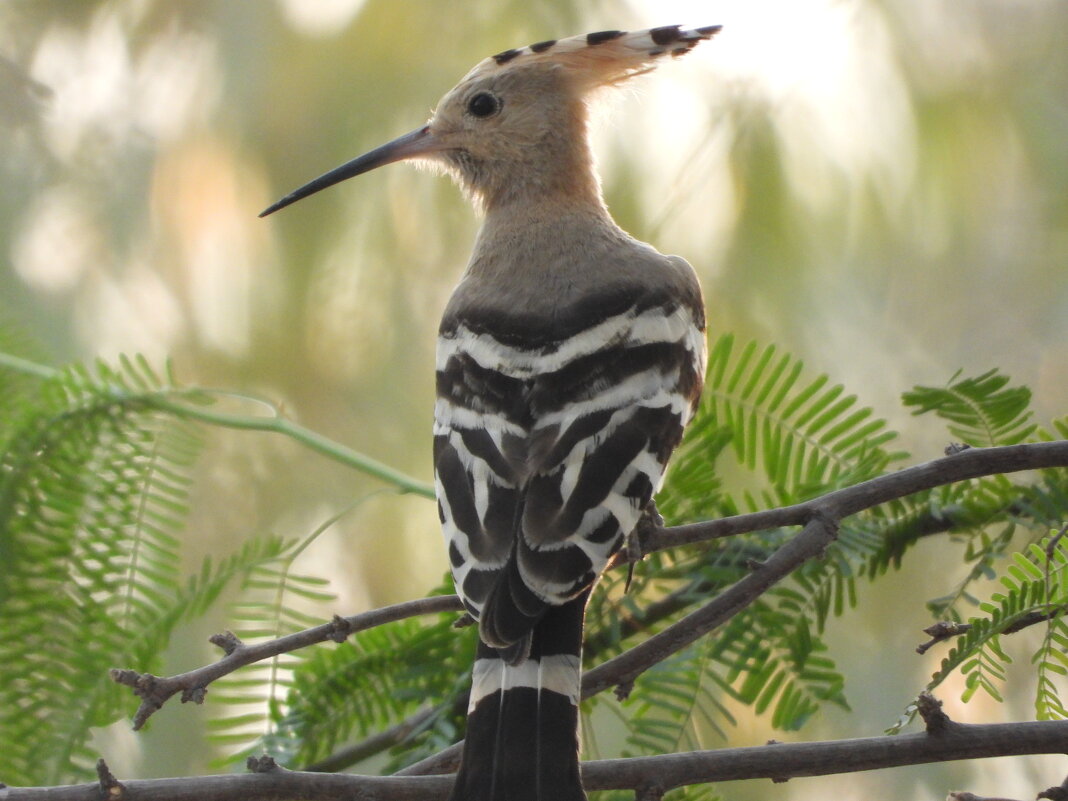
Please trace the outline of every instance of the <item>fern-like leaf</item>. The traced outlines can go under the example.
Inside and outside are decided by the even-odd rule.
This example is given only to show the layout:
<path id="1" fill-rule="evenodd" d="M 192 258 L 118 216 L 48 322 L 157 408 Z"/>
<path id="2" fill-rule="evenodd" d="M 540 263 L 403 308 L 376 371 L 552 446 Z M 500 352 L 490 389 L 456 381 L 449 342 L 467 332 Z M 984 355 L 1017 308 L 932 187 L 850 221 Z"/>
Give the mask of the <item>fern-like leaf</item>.
<path id="1" fill-rule="evenodd" d="M 365 738 L 399 722 L 424 708 L 429 700 L 438 699 L 438 709 L 419 727 L 410 733 L 402 753 L 386 767 L 391 771 L 416 761 L 453 742 L 458 735 L 455 702 L 468 687 L 477 631 L 472 627 L 459 632 L 453 626 L 455 614 L 444 614 L 432 619 L 407 619 L 361 632 L 335 649 L 318 649 L 294 667 L 291 684 L 284 705 L 279 706 L 275 732 L 262 742 L 274 757 L 289 764 L 305 766 L 330 756 L 336 748 Z"/>
<path id="2" fill-rule="evenodd" d="M 642 675 L 624 706 L 627 711 L 628 743 L 630 747 L 623 755 L 668 753 L 709 747 L 701 738 L 700 730 L 708 730 L 724 738 L 724 723 L 734 726 L 735 720 L 721 699 L 735 694 L 722 676 L 722 668 L 710 659 L 708 644 L 699 643 L 665 659 Z"/>
<path id="3" fill-rule="evenodd" d="M 901 453 L 887 451 L 885 447 L 897 435 L 868 408 L 858 408 L 855 396 L 845 394 L 842 385 L 831 385 L 826 375 L 802 382 L 803 363 L 772 345 L 761 348 L 753 341 L 736 350 L 733 337 L 727 334 L 716 341 L 710 350 L 708 375 L 700 414 L 714 420 L 703 424 L 731 432 L 731 444 L 738 462 L 751 471 L 759 468 L 771 488 L 762 492 L 764 506 L 802 500 L 836 487 L 870 478 L 884 471 L 889 463 L 903 457 Z"/>
<path id="4" fill-rule="evenodd" d="M 965 677 L 965 688 L 962 697 L 966 702 L 979 690 L 998 701 L 1002 698 L 999 686 L 1003 682 L 1012 659 L 1002 644 L 1002 636 L 1037 620 L 1047 621 L 1046 635 L 1031 661 L 1039 666 L 1039 683 L 1036 709 L 1045 717 L 1060 717 L 1064 709 L 1053 675 L 1064 675 L 1066 660 L 1062 651 L 1068 640 L 1065 622 L 1068 610 L 1068 549 L 1063 544 L 1047 540 L 1040 544 L 1032 544 L 1026 551 L 1014 553 L 999 580 L 1005 591 L 995 593 L 979 607 L 983 615 L 973 617 L 968 621 L 970 628 L 958 638 L 928 685 L 930 691 L 958 669 Z"/>
<path id="5" fill-rule="evenodd" d="M 327 589 L 329 582 L 322 578 L 297 574 L 293 569 L 295 561 L 315 539 L 339 518 L 339 514 L 320 526 L 303 540 L 280 541 L 275 538 L 267 538 L 273 545 L 269 556 L 249 566 L 240 588 L 239 600 L 232 605 L 232 612 L 237 636 L 248 642 L 265 639 L 274 639 L 319 624 L 322 620 L 301 610 L 302 604 L 321 604 L 334 600 L 335 595 Z M 237 748 L 235 752 L 222 760 L 222 764 L 243 760 L 253 752 L 261 749 L 261 742 L 272 735 L 274 721 L 280 718 L 284 695 L 292 684 L 291 674 L 310 651 L 281 655 L 249 667 L 241 673 L 218 682 L 211 698 L 227 706 L 226 714 L 212 722 L 214 740 Z"/>
<path id="6" fill-rule="evenodd" d="M 751 606 L 747 614 L 736 617 L 724 628 L 712 651 L 712 656 L 728 668 L 726 680 L 735 684 L 740 700 L 753 705 L 756 712 L 771 711 L 772 724 L 778 729 L 798 730 L 826 701 L 848 709 L 843 692 L 844 680 L 832 660 L 823 655 L 827 649 L 812 630 L 805 615 L 796 613 L 799 594 L 783 588 L 769 601 L 761 600 Z"/>
<path id="7" fill-rule="evenodd" d="M 156 409 L 156 399 L 171 386 L 141 358 L 122 358 L 116 367 L 100 363 L 90 370 L 78 366 L 52 373 L 0 418 L 0 558 L 5 566 L 0 575 L 0 661 L 5 667 L 5 681 L 0 684 L 0 728 L 7 744 L 0 751 L 0 775 L 19 784 L 55 784 L 91 777 L 95 758 L 87 744 L 93 728 L 110 724 L 132 711 L 129 693 L 109 678 L 109 668 L 119 666 L 143 672 L 159 672 L 160 657 L 176 625 L 209 609 L 229 582 L 278 557 L 278 542 L 256 539 L 222 560 L 205 559 L 198 573 L 182 580 L 177 533 L 184 524 L 190 473 L 203 441 L 199 429 Z M 0 383 L 10 374 L 0 369 Z"/>
<path id="8" fill-rule="evenodd" d="M 92 371 L 76 366 L 42 381 L 5 412 L 0 460 L 0 617 L 0 663 L 5 664 L 5 680 L 0 687 L 0 724 L 9 745 L 0 752 L 0 774 L 19 783 L 57 783 L 88 776 L 93 757 L 86 747 L 91 727 L 111 723 L 124 711 L 125 695 L 107 677 L 108 668 L 117 663 L 145 671 L 157 663 L 161 638 L 176 618 L 173 601 L 179 594 L 177 531 L 184 520 L 189 471 L 200 445 L 197 430 L 152 412 L 143 399 L 160 381 L 143 359 L 123 359 L 118 368 L 100 364 Z M 0 369 L 0 381 L 8 381 L 9 372 Z"/>
<path id="9" fill-rule="evenodd" d="M 918 386 L 903 395 L 904 404 L 913 407 L 915 415 L 933 412 L 949 422 L 949 431 L 966 445 L 979 446 L 1012 445 L 1026 440 L 1036 429 L 1029 406 L 1031 397 L 1031 391 L 1025 386 L 1009 386 L 1010 378 L 993 369 L 976 377 L 960 378 L 959 372 L 943 387 Z"/>
<path id="10" fill-rule="evenodd" d="M 873 554 L 867 570 L 873 576 L 900 564 L 902 555 L 920 537 L 933 532 L 950 532 L 965 538 L 964 560 L 971 566 L 966 576 L 950 591 L 928 603 L 934 617 L 961 621 L 966 613 L 961 604 L 973 607 L 977 604 L 972 587 L 980 579 L 994 577 L 997 564 L 1005 557 L 1020 524 L 1045 528 L 1059 520 L 1068 504 L 1068 475 L 1063 469 L 1042 472 L 1042 484 L 1018 483 L 1003 475 L 989 476 L 925 492 L 890 504 L 884 546 Z M 975 446 L 1012 445 L 1031 437 L 1051 439 L 1054 435 L 1041 431 L 1031 421 L 1030 392 L 1026 387 L 1010 385 L 1010 379 L 993 369 L 975 377 L 962 377 L 958 371 L 943 388 L 918 386 L 903 395 L 903 402 L 917 414 L 933 413 L 947 421 L 949 434 L 965 444 Z"/>
<path id="11" fill-rule="evenodd" d="M 1039 720 L 1068 719 L 1067 700 L 1061 697 L 1061 690 L 1065 685 L 1065 678 L 1068 674 L 1068 543 L 1064 540 L 1068 527 L 1067 525 L 1042 545 L 1032 545 L 1031 554 L 1037 565 L 1041 565 L 1045 589 L 1045 603 L 1047 618 L 1043 640 L 1031 660 L 1037 670 L 1037 683 L 1035 703 L 1036 716 Z"/>

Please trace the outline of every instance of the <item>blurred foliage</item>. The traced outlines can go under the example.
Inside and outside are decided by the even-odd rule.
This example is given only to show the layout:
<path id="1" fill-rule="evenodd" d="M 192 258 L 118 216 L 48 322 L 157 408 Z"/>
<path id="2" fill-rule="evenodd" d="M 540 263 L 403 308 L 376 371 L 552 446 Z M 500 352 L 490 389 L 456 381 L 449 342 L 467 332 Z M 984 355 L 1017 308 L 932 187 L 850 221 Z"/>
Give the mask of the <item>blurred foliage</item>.
<path id="1" fill-rule="evenodd" d="M 456 615 L 450 613 L 432 622 L 410 619 L 373 629 L 329 652 L 320 651 L 297 670 L 284 702 L 274 714 L 276 727 L 266 738 L 253 740 L 247 751 L 258 752 L 265 748 L 280 761 L 310 767 L 332 756 L 344 745 L 358 743 L 391 726 L 412 721 L 400 737 L 383 745 L 391 748 L 392 756 L 380 770 L 386 774 L 428 757 L 461 738 L 476 642 L 476 627 L 468 627 L 459 632 L 455 627 Z M 452 593 L 451 581 L 438 591 Z"/>
<path id="2" fill-rule="evenodd" d="M 37 383 L 36 391 L 3 392 L 7 399 L 0 425 L 0 603 L 3 617 L 0 657 L 8 667 L 0 691 L 0 727 L 4 735 L 0 773 L 17 781 L 52 783 L 87 774 L 95 760 L 85 745 L 91 728 L 114 721 L 123 695 L 108 677 L 108 669 L 118 661 L 145 669 L 158 666 L 170 632 L 184 617 L 201 612 L 218 591 L 217 571 L 207 564 L 201 575 L 183 583 L 178 570 L 179 540 L 187 505 L 188 472 L 201 445 L 198 430 L 153 412 L 138 399 L 159 381 L 142 363 L 128 363 L 114 370 L 101 365 L 93 372 L 75 367 Z M 21 379 L 4 370 L 4 387 L 26 383 Z M 115 398 L 115 387 L 124 389 L 125 400 Z"/>

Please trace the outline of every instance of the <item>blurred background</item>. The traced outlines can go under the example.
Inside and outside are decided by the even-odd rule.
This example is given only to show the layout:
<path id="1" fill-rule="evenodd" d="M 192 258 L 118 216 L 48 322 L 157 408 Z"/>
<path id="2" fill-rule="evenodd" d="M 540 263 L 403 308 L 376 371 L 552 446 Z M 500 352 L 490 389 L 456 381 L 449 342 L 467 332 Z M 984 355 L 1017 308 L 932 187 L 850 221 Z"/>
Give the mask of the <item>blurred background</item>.
<path id="1" fill-rule="evenodd" d="M 437 99 L 482 57 L 514 46 L 594 30 L 682 23 L 725 25 L 717 39 L 604 100 L 594 136 L 609 207 L 630 233 L 693 262 L 705 286 L 711 331 L 778 343 L 888 417 L 916 462 L 939 456 L 947 438 L 936 422 L 908 417 L 897 398 L 914 384 L 942 384 L 959 368 L 972 375 L 995 366 L 1034 389 L 1039 424 L 1068 411 L 1068 9 L 1063 0 L 552 0 L 276 0 L 253 3 L 222 0 L 5 0 L 0 18 L 0 325 L 31 337 L 51 364 L 140 352 L 157 365 L 169 358 L 183 383 L 248 392 L 278 402 L 294 420 L 419 478 L 429 480 L 434 338 L 439 313 L 465 262 L 478 221 L 451 182 L 400 164 L 348 182 L 262 221 L 255 216 L 267 204 L 320 173 L 424 122 Z M 339 601 L 321 613 L 348 614 L 425 594 L 447 568 L 433 504 L 421 498 L 371 494 L 379 485 L 283 439 L 214 429 L 197 477 L 188 537 L 189 566 L 265 531 L 300 538 L 358 499 L 363 501 L 307 550 L 299 568 L 331 577 Z M 859 610 L 832 624 L 832 655 L 849 676 L 853 713 L 833 712 L 790 739 L 874 735 L 890 724 L 925 682 L 941 653 L 913 654 L 928 620 L 922 602 L 945 591 L 960 551 L 934 541 L 915 550 L 902 572 L 864 590 Z M 1024 798 L 1064 778 L 1064 759 L 1013 759 L 794 781 L 773 790 L 778 798 L 942 798 L 948 788 Z M 123 722 L 101 733 L 98 746 L 120 778 L 206 772 L 213 752 L 203 733 L 211 708 L 172 705 L 138 736 Z M 974 722 L 1028 719 L 1031 689 L 1025 679 L 1006 705 L 956 703 L 957 687 L 941 692 L 952 717 Z M 215 658 L 205 635 L 228 625 L 221 615 L 183 634 L 167 660 L 174 673 Z M 765 721 L 742 720 L 730 744 L 759 744 L 772 734 Z M 730 799 L 766 798 L 766 781 L 721 787 Z"/>

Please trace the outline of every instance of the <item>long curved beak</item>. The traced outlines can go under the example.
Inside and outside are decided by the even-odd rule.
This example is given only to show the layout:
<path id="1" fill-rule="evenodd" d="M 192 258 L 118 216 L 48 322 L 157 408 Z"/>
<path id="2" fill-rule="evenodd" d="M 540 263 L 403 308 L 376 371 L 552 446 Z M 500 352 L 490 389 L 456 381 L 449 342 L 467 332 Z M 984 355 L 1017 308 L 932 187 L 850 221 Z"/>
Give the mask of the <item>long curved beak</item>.
<path id="1" fill-rule="evenodd" d="M 257 215 L 262 218 L 301 199 L 349 178 L 365 173 L 381 166 L 405 159 L 429 154 L 442 149 L 440 144 L 430 132 L 429 124 L 393 140 L 322 175 L 287 195 Z"/>

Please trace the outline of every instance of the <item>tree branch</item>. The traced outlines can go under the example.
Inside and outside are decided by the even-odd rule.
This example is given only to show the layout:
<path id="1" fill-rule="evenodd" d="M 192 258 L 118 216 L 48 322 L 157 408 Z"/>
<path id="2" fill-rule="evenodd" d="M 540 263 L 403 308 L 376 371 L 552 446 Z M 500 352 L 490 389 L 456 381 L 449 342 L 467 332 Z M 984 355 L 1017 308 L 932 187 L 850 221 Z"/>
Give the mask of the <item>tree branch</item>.
<path id="1" fill-rule="evenodd" d="M 351 745 L 342 748 L 325 758 L 313 764 L 306 766 L 306 770 L 316 772 L 333 772 L 345 769 L 402 742 L 440 710 L 435 707 L 422 708 L 395 725 Z"/>
<path id="2" fill-rule="evenodd" d="M 210 641 L 224 649 L 225 656 L 216 662 L 172 677 L 158 677 L 151 674 L 121 669 L 112 669 L 109 674 L 113 680 L 130 687 L 143 700 L 134 717 L 133 728 L 140 729 L 151 715 L 176 693 L 182 692 L 181 702 L 202 702 L 209 684 L 243 666 L 328 640 L 343 642 L 350 634 L 413 616 L 463 610 L 457 595 L 431 597 L 405 602 L 344 618 L 337 616 L 330 622 L 273 640 L 247 646 L 230 632 L 211 637 Z"/>
<path id="3" fill-rule="evenodd" d="M 764 778 L 776 780 L 847 773 L 929 763 L 993 757 L 1065 753 L 1068 749 L 1068 720 L 972 725 L 948 722 L 936 734 L 925 732 L 903 735 L 791 744 L 784 743 L 657 756 L 591 761 L 582 765 L 583 784 L 589 790 L 640 789 L 650 798 L 657 792 L 694 784 Z M 101 773 L 116 790 L 115 801 L 226 801 L 300 799 L 304 801 L 351 801 L 354 797 L 382 801 L 436 801 L 447 798 L 452 782 L 452 776 L 398 776 L 386 777 L 289 771 L 272 764 L 252 760 L 253 774 L 143 780 L 117 782 L 105 768 Z M 102 786 L 101 782 L 61 787 L 34 788 L 0 787 L 0 801 L 100 801 Z"/>
<path id="4" fill-rule="evenodd" d="M 587 698 L 615 685 L 626 696 L 639 674 L 680 650 L 743 610 L 764 592 L 809 559 L 820 554 L 834 539 L 838 522 L 845 517 L 892 500 L 943 485 L 987 475 L 1033 469 L 1068 466 L 1068 440 L 990 448 L 973 448 L 823 495 L 810 501 L 788 507 L 654 531 L 641 546 L 646 552 L 768 528 L 804 524 L 803 530 L 749 574 L 719 594 L 711 602 L 627 651 L 583 674 L 582 697 Z M 456 769 L 463 744 L 458 743 L 397 773 L 401 775 L 419 775 Z"/>
<path id="5" fill-rule="evenodd" d="M 819 515 L 807 523 L 799 535 L 788 541 L 752 572 L 722 592 L 709 603 L 627 651 L 587 672 L 583 678 L 583 697 L 589 697 L 611 686 L 623 685 L 625 692 L 629 692 L 629 686 L 646 669 L 688 646 L 744 609 L 771 587 L 807 560 L 822 553 L 835 538 L 837 531 L 837 520 Z"/>
<path id="6" fill-rule="evenodd" d="M 839 520 L 864 510 L 926 490 L 966 480 L 990 475 L 1068 466 L 1068 440 L 985 448 L 971 448 L 928 462 L 891 473 L 791 506 L 652 531 L 641 544 L 644 553 L 755 531 L 804 524 L 816 514 L 824 514 Z"/>
<path id="7" fill-rule="evenodd" d="M 587 672 L 583 678 L 583 699 L 616 685 L 625 695 L 636 678 L 645 670 L 687 646 L 732 617 L 808 559 L 818 555 L 833 541 L 838 523 L 844 517 L 917 492 L 980 476 L 1032 469 L 1068 466 L 1068 440 L 989 448 L 972 448 L 827 494 L 796 505 L 683 526 L 656 529 L 644 536 L 643 553 L 769 528 L 806 524 L 802 531 L 749 574 L 702 607 L 646 641 Z M 173 677 L 162 678 L 127 670 L 112 670 L 112 679 L 132 687 L 142 701 L 133 721 L 136 730 L 173 695 L 182 691 L 182 701 L 202 701 L 208 684 L 242 666 L 330 639 L 340 643 L 351 633 L 415 615 L 463 610 L 457 596 L 434 596 L 344 618 L 271 641 L 246 647 L 231 635 L 217 635 L 212 640 L 226 649 L 226 656 L 217 662 Z M 398 775 L 417 775 L 454 769 L 459 759 L 459 743 L 409 767 Z"/>
<path id="8" fill-rule="evenodd" d="M 654 550 L 721 536 L 755 530 L 754 525 L 762 528 L 806 523 L 802 531 L 749 574 L 718 595 L 711 602 L 633 648 L 587 672 L 583 679 L 583 698 L 615 685 L 629 686 L 644 670 L 683 649 L 748 606 L 760 595 L 807 560 L 820 554 L 834 539 L 839 521 L 860 511 L 928 489 L 981 476 L 1068 465 L 1068 441 L 989 448 L 974 448 L 835 491 L 804 503 L 780 509 L 656 531 L 649 539 Z"/>
<path id="9" fill-rule="evenodd" d="M 733 748 L 649 757 L 598 761 L 584 765 L 583 774 L 588 789 L 627 789 L 655 779 L 664 789 L 709 782 L 762 778 L 778 780 L 809 776 L 829 775 L 936 762 L 1042 753 L 1064 753 L 1068 746 L 1068 721 L 1043 721 L 1005 724 L 969 725 L 950 722 L 938 735 L 925 732 L 903 735 L 793 744 L 781 743 L 749 748 Z"/>
<path id="10" fill-rule="evenodd" d="M 696 599 L 719 589 L 719 584 L 711 579 L 699 578 L 642 607 L 635 608 L 622 616 L 611 631 L 598 631 L 586 637 L 584 649 L 587 654 L 595 656 L 605 647 L 647 630 L 650 626 L 694 605 Z M 927 510 L 911 522 L 909 542 L 922 538 L 948 532 L 973 520 L 958 507 Z M 739 565 L 745 557 L 743 552 L 738 552 L 732 564 Z M 752 550 L 755 555 L 760 547 L 753 543 Z M 724 553 L 720 552 L 716 558 L 721 559 Z"/>

